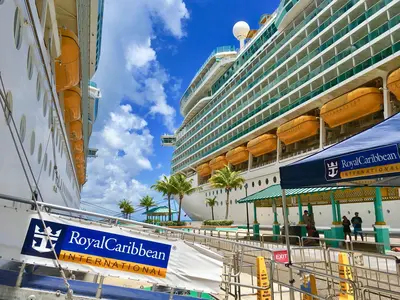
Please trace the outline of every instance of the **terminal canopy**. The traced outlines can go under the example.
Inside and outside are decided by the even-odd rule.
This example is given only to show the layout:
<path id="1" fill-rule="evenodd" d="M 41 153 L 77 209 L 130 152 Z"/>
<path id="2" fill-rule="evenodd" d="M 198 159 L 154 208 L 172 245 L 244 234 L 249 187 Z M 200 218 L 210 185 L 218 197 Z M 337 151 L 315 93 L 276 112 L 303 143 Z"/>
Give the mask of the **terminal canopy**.
<path id="1" fill-rule="evenodd" d="M 396 114 L 371 128 L 351 137 L 320 152 L 296 162 L 280 168 L 281 185 L 283 189 L 289 189 L 302 187 L 335 186 L 373 186 L 377 187 L 382 186 L 400 186 L 400 156 L 399 152 L 400 136 L 400 114 Z"/>
<path id="2" fill-rule="evenodd" d="M 148 212 L 144 212 L 143 215 L 154 216 L 166 216 L 169 214 L 168 207 L 166 206 L 159 206 L 148 210 Z M 171 209 L 171 214 L 175 214 L 178 212 L 176 211 Z"/>
<path id="3" fill-rule="evenodd" d="M 316 187 L 312 188 L 286 189 L 287 205 L 288 207 L 297 206 L 299 198 L 303 205 L 311 204 L 314 205 L 331 205 L 331 196 L 336 201 L 343 203 L 351 203 L 372 202 L 375 198 L 375 188 L 369 187 L 364 188 L 358 187 Z M 255 202 L 257 207 L 272 207 L 274 202 L 277 207 L 282 207 L 282 190 L 280 185 L 274 185 L 239 200 L 238 203 L 250 203 Z M 381 188 L 382 200 L 395 200 L 399 198 L 399 189 L 395 188 Z"/>

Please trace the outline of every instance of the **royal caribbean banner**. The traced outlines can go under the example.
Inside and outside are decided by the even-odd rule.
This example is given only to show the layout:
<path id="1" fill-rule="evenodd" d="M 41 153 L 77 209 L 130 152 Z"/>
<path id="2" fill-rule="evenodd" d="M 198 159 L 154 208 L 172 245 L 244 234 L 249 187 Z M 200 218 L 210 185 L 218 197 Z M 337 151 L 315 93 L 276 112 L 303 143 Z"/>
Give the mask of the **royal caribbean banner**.
<path id="1" fill-rule="evenodd" d="M 399 148 L 397 144 L 390 145 L 365 151 L 361 151 L 325 160 L 325 178 L 329 181 L 341 179 L 363 177 L 400 172 L 400 161 Z"/>
<path id="2" fill-rule="evenodd" d="M 54 262 L 54 254 L 49 243 L 46 232 L 50 235 L 58 259 L 64 268 L 76 271 L 89 272 L 106 276 L 116 276 L 147 281 L 170 286 L 213 293 L 218 291 L 222 272 L 222 256 L 199 245 L 192 245 L 180 240 L 167 240 L 161 237 L 143 235 L 139 234 L 141 227 L 130 230 L 122 227 L 91 224 L 49 214 L 45 214 L 45 229 L 36 212 L 17 211 L 5 208 L 0 211 L 0 219 L 3 224 L 0 228 L 0 255 L 5 259 L 12 259 L 38 265 L 49 265 Z M 5 224 L 13 224 L 12 230 Z"/>

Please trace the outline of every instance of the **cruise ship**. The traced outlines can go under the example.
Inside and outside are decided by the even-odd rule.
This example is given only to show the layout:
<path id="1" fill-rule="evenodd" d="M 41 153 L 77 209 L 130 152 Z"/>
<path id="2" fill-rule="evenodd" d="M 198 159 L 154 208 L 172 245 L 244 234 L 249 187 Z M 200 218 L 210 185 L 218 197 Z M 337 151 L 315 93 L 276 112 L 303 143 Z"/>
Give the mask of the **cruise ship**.
<path id="1" fill-rule="evenodd" d="M 0 35 L 1 39 L 0 58 L 0 100 L 2 111 L 0 115 L 0 135 L 1 139 L 0 154 L 0 190 L 1 198 L 19 197 L 25 199 L 35 198 L 40 201 L 79 209 L 81 190 L 86 181 L 86 168 L 88 159 L 96 156 L 96 149 L 90 149 L 88 145 L 97 113 L 101 94 L 95 83 L 90 81 L 96 71 L 100 57 L 104 0 L 0 0 Z"/>
<path id="2" fill-rule="evenodd" d="M 219 47 L 214 50 L 197 72 L 180 100 L 180 110 L 185 119 L 174 133 L 161 136 L 163 145 L 175 147 L 171 165 L 171 174 L 182 173 L 192 179 L 195 186 L 202 190 L 184 198 L 183 209 L 194 220 L 211 219 L 211 210 L 205 203 L 206 198 L 215 196 L 219 203 L 214 209 L 215 219 L 223 219 L 225 214 L 226 191 L 212 187 L 208 182 L 213 173 L 227 165 L 240 172 L 246 181 L 248 187 L 231 190 L 230 199 L 229 218 L 240 224 L 246 224 L 246 204 L 238 204 L 237 200 L 280 182 L 279 167 L 303 158 L 341 141 L 370 127 L 400 111 L 400 0 L 282 0 L 274 13 L 261 15 L 258 25 L 253 30 L 244 22 L 237 23 L 233 28 L 234 35 L 240 42 L 240 47 L 230 46 Z M 371 228 L 375 221 L 373 202 L 360 204 L 342 204 L 342 213 L 352 217 L 356 211 L 360 213 L 365 227 Z M 385 219 L 392 229 L 400 228 L 400 220 L 396 215 L 400 201 L 384 201 Z M 331 206 L 316 206 L 313 211 L 316 225 L 330 227 L 332 222 Z M 273 213 L 271 208 L 258 208 L 257 218 L 261 225 L 273 225 Z M 291 207 L 289 213 L 289 222 L 299 222 L 298 207 Z M 280 210 L 278 219 L 282 225 L 282 214 Z M 254 215 L 250 212 L 250 223 Z"/>

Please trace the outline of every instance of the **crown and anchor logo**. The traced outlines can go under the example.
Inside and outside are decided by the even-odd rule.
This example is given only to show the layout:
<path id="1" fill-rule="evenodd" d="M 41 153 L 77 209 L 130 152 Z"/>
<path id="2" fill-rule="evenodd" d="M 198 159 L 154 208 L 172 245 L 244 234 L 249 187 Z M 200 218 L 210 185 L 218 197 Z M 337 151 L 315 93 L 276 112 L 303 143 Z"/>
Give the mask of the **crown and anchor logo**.
<path id="1" fill-rule="evenodd" d="M 327 165 L 328 173 L 327 175 L 331 178 L 333 178 L 337 177 L 339 169 L 338 166 L 338 162 L 336 161 L 331 161 L 329 164 L 329 162 L 325 165 Z"/>
<path id="2" fill-rule="evenodd" d="M 43 253 L 51 252 L 52 250 L 50 243 L 48 243 L 49 238 L 52 242 L 54 247 L 56 246 L 56 242 L 57 242 L 60 236 L 62 230 L 61 229 L 57 231 L 54 234 L 50 226 L 46 227 L 43 231 L 41 231 L 39 226 L 37 225 L 36 224 L 34 234 L 34 238 L 32 242 L 32 248 L 38 252 Z M 38 241 L 40 241 L 40 243 L 38 246 Z"/>

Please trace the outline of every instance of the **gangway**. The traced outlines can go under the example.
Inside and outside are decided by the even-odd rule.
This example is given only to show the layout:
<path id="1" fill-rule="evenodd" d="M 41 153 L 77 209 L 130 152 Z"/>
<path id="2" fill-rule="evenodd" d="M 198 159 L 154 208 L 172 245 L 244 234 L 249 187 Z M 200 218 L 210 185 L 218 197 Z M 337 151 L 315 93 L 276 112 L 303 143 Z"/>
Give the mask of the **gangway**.
<path id="1" fill-rule="evenodd" d="M 170 240 L 179 240 L 192 245 L 201 244 L 223 259 L 223 267 L 221 271 L 220 292 L 207 295 L 202 290 L 195 290 L 193 297 L 209 297 L 209 299 L 252 299 L 262 291 L 268 291 L 273 299 L 338 299 L 343 292 L 343 284 L 352 288 L 345 292 L 353 299 L 370 300 L 374 299 L 385 300 L 400 299 L 400 279 L 399 260 L 395 257 L 388 255 L 358 252 L 351 249 L 345 250 L 319 246 L 311 247 L 296 246 L 292 248 L 292 264 L 277 261 L 273 251 L 285 251 L 285 245 L 270 244 L 261 239 L 255 240 L 250 237 L 241 239 L 237 238 L 239 233 L 225 232 L 218 232 L 217 236 L 211 236 L 211 232 L 184 232 L 178 229 L 167 228 L 95 213 L 67 208 L 49 204 L 37 203 L 39 209 L 46 208 L 51 211 L 65 213 L 58 218 L 68 218 L 77 222 L 89 222 L 75 217 L 81 215 L 109 220 L 101 225 L 122 228 L 121 223 L 130 224 L 129 229 L 144 236 Z M 148 291 L 138 288 L 127 287 L 122 285 L 108 284 L 109 277 L 99 275 L 95 280 L 74 271 L 75 281 L 70 275 L 68 280 L 74 293 L 73 299 L 188 299 L 188 295 L 177 295 L 190 289 L 183 281 L 170 286 L 168 293 Z M 25 272 L 24 262 L 13 262 L 19 264 L 20 269 L 8 270 L 0 269 L 0 299 L 66 299 L 66 290 L 62 288 L 62 278 L 40 274 Z M 264 257 L 270 283 L 262 288 L 257 282 L 256 258 Z M 11 200 L 10 205 L 3 208 L 23 210 L 29 210 L 33 203 L 29 200 L 0 195 L 0 198 Z M 303 282 L 314 276 L 318 293 L 303 288 Z M 347 270 L 352 276 L 343 278 L 341 269 Z M 294 274 L 294 281 L 289 280 L 289 270 Z M 344 263 L 338 257 L 347 257 L 348 261 Z M 23 294 L 21 298 L 17 298 L 18 293 Z M 153 284 L 145 283 L 149 288 Z M 65 212 L 72 216 L 66 217 Z"/>

